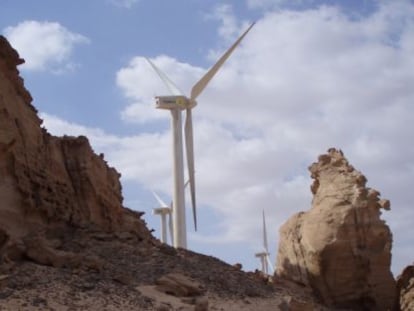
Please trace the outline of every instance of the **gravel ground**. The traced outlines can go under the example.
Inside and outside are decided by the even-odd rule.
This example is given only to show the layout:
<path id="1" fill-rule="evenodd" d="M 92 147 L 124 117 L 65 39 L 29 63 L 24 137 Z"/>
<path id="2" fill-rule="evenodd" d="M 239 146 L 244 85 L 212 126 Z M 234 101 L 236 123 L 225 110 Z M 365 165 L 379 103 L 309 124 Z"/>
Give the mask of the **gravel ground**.
<path id="1" fill-rule="evenodd" d="M 169 273 L 180 273 L 193 279 L 203 287 L 209 303 L 209 310 L 280 310 L 277 306 L 293 299 L 315 305 L 310 294 L 298 287 L 280 282 L 270 283 L 257 274 L 244 272 L 216 258 L 181 249 L 177 250 L 161 243 L 155 239 L 143 241 L 130 233 L 107 233 L 83 229 L 68 229 L 58 235 L 45 232 L 40 243 L 34 239 L 34 252 L 14 262 L 3 262 L 0 266 L 0 310 L 164 310 L 194 310 L 193 306 L 175 301 L 176 297 L 167 297 L 163 294 L 155 291 L 151 295 L 141 290 L 145 286 L 154 286 L 157 279 Z M 57 253 L 51 255 L 44 259 L 44 254 L 51 251 Z M 44 249 L 39 246 L 46 243 L 48 247 Z M 159 305 L 165 299 L 170 302 Z"/>

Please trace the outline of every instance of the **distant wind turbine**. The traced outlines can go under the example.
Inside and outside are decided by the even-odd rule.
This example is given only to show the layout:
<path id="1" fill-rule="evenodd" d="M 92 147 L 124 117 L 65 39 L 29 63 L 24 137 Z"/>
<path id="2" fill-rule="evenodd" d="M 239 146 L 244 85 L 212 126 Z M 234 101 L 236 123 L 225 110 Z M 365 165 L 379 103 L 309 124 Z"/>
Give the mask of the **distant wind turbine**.
<path id="1" fill-rule="evenodd" d="M 161 234 L 160 238 L 162 243 L 167 243 L 167 236 L 166 219 L 167 214 L 168 216 L 169 225 L 170 237 L 172 243 L 173 241 L 173 235 L 172 220 L 171 213 L 172 215 L 172 210 L 171 205 L 169 206 L 153 191 L 152 193 L 160 205 L 161 206 L 157 208 L 153 208 L 153 214 L 156 215 L 160 215 L 161 217 Z"/>
<path id="2" fill-rule="evenodd" d="M 172 246 L 174 241 L 173 234 L 174 230 L 173 229 L 172 215 L 173 207 L 173 202 L 172 202 L 168 205 L 163 201 L 155 191 L 152 191 L 153 195 L 160 205 L 161 206 L 157 208 L 153 208 L 153 214 L 156 215 L 160 215 L 161 217 L 161 236 L 160 238 L 162 243 L 167 243 L 167 239 L 166 218 L 168 214 L 168 223 L 169 233 L 171 244 Z M 189 180 L 185 183 L 184 188 L 188 187 L 189 181 Z"/>
<path id="3" fill-rule="evenodd" d="M 255 254 L 255 257 L 259 258 L 261 263 L 261 269 L 263 274 L 266 275 L 273 274 L 274 272 L 273 265 L 271 262 L 270 257 L 270 253 L 268 249 L 268 245 L 267 232 L 266 227 L 265 214 L 264 209 L 262 213 L 263 223 L 263 251 Z"/>
<path id="4" fill-rule="evenodd" d="M 254 22 L 220 58 L 198 82 L 192 87 L 190 97 L 186 97 L 179 89 L 151 60 L 147 58 L 148 62 L 157 73 L 172 94 L 169 96 L 156 96 L 156 109 L 166 109 L 171 111 L 172 119 L 173 157 L 173 227 L 174 247 L 187 248 L 186 225 L 184 190 L 184 176 L 183 153 L 182 128 L 182 110 L 186 110 L 185 130 L 186 152 L 193 216 L 195 230 L 197 230 L 196 202 L 195 189 L 194 156 L 193 143 L 192 109 L 197 105 L 196 99 L 202 92 L 213 77 L 254 25 Z"/>

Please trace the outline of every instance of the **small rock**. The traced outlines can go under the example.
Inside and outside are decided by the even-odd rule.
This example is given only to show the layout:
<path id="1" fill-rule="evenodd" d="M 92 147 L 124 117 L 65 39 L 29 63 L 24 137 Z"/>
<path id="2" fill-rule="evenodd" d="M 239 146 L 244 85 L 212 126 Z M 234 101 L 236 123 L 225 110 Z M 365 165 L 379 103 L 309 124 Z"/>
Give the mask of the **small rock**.
<path id="1" fill-rule="evenodd" d="M 156 307 L 156 311 L 168 311 L 172 310 L 171 306 L 167 304 L 163 303 L 162 303 Z"/>
<path id="2" fill-rule="evenodd" d="M 208 298 L 205 296 L 201 296 L 196 298 L 194 311 L 208 311 L 209 307 L 209 305 Z"/>
<path id="3" fill-rule="evenodd" d="M 38 307 L 42 305 L 45 306 L 47 305 L 47 300 L 43 298 L 37 297 L 32 300 L 32 305 Z"/>
<path id="4" fill-rule="evenodd" d="M 117 232 L 116 235 L 117 238 L 123 241 L 125 241 L 132 240 L 136 238 L 136 236 L 129 232 Z"/>
<path id="5" fill-rule="evenodd" d="M 179 297 L 198 296 L 202 295 L 205 291 L 203 287 L 197 282 L 193 280 L 188 277 L 178 273 L 170 273 L 156 280 L 157 290 L 169 294 Z"/>
<path id="6" fill-rule="evenodd" d="M 290 296 L 285 296 L 283 300 L 279 306 L 280 310 L 293 311 L 314 311 L 315 309 L 312 303 L 304 301 L 300 301 Z"/>
<path id="7" fill-rule="evenodd" d="M 123 274 L 119 274 L 113 277 L 113 280 L 118 282 L 124 285 L 131 285 L 133 282 L 133 278 L 129 275 L 122 273 Z"/>

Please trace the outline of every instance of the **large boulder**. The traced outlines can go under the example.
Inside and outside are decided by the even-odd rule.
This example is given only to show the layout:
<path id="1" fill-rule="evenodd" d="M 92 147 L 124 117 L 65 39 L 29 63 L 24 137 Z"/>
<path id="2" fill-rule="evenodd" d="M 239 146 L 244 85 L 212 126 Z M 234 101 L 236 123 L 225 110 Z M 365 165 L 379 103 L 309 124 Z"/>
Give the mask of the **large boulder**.
<path id="1" fill-rule="evenodd" d="M 63 225 L 111 232 L 124 231 L 131 232 L 144 239 L 152 237 L 140 216 L 143 214 L 123 208 L 122 201 L 120 174 L 113 168 L 108 166 L 102 156 L 94 153 L 86 137 L 54 137 L 41 127 L 42 121 L 38 116 L 36 109 L 31 105 L 32 98 L 24 86 L 16 66 L 24 62 L 10 45 L 5 38 L 0 36 L 0 257 L 6 257 L 5 249 L 21 244 L 23 238 L 50 227 Z"/>
<path id="2" fill-rule="evenodd" d="M 327 154 L 321 155 L 316 163 L 312 164 L 309 169 L 314 180 L 311 190 L 314 195 L 311 210 L 294 215 L 280 228 L 280 240 L 277 259 L 277 275 L 308 286 L 327 306 L 350 308 L 354 310 L 390 310 L 394 307 L 396 299 L 396 285 L 390 270 L 391 257 L 392 235 L 388 226 L 380 217 L 382 209 L 390 210 L 389 200 L 380 199 L 378 191 L 366 187 L 367 178 L 350 165 L 340 150 L 330 149 Z"/>

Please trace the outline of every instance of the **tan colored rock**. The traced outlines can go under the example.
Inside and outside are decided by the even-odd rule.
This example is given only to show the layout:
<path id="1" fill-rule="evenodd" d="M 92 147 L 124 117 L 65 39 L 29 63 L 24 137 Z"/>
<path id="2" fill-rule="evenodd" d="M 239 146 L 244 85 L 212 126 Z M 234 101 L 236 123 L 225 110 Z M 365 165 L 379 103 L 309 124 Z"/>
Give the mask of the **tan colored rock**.
<path id="1" fill-rule="evenodd" d="M 86 137 L 56 137 L 49 134 L 46 130 L 41 128 L 42 121 L 37 115 L 37 111 L 31 104 L 32 98 L 24 86 L 16 66 L 24 62 L 4 38 L 0 36 L 0 255 L 8 246 L 4 237 L 11 241 L 17 241 L 25 236 L 59 223 L 76 227 L 86 227 L 109 232 L 123 231 L 141 239 L 151 239 L 151 235 L 139 213 L 127 209 L 122 206 L 120 175 L 114 168 L 108 166 L 101 156 L 95 154 Z"/>
<path id="2" fill-rule="evenodd" d="M 389 200 L 379 200 L 379 192 L 366 187 L 366 178 L 352 167 L 339 150 L 330 149 L 327 154 L 321 155 L 316 163 L 309 167 L 314 182 L 310 188 L 314 196 L 310 211 L 299 213 L 290 218 L 281 228 L 276 272 L 278 276 L 306 285 L 326 304 L 330 306 L 369 310 L 389 310 L 393 308 L 396 297 L 395 281 L 390 271 L 392 235 L 388 226 L 380 219 L 381 209 L 389 209 Z"/>
<path id="3" fill-rule="evenodd" d="M 298 300 L 291 296 L 286 296 L 278 306 L 279 310 L 284 311 L 315 311 L 320 309 L 311 302 L 307 301 L 302 301 Z"/>
<path id="4" fill-rule="evenodd" d="M 397 287 L 399 295 L 399 303 L 401 311 L 410 311 L 414 310 L 414 265 L 410 265 L 404 269 L 402 273 L 398 276 L 397 281 Z"/>

